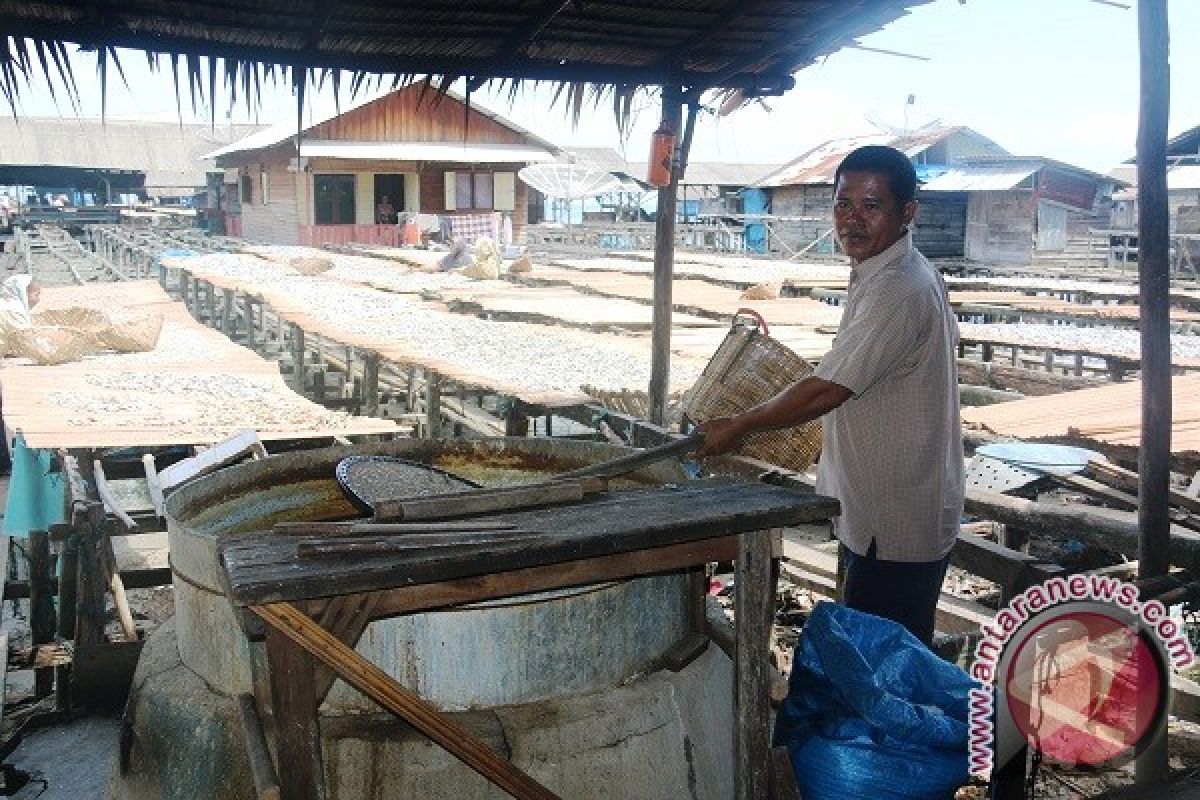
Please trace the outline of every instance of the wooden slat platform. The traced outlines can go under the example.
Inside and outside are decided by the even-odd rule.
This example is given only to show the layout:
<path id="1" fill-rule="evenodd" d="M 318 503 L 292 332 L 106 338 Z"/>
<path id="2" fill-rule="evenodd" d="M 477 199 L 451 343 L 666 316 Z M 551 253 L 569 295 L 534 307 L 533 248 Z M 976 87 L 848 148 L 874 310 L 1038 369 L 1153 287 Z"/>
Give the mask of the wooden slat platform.
<path id="1" fill-rule="evenodd" d="M 466 310 L 488 314 L 490 318 L 502 318 L 551 324 L 564 324 L 596 330 L 621 328 L 648 331 L 652 324 L 652 307 L 626 299 L 583 294 L 567 286 L 535 286 L 515 284 L 507 281 L 478 281 L 466 286 L 443 288 L 434 292 L 437 299 L 448 304 L 454 310 Z M 713 327 L 722 324 L 714 320 L 685 313 L 677 313 L 672 316 L 672 327 Z"/>
<path id="2" fill-rule="evenodd" d="M 219 542 L 218 549 L 227 577 L 227 594 L 239 606 L 306 599 L 452 580 L 513 569 L 527 568 L 713 538 L 744 532 L 828 519 L 838 512 L 838 503 L 830 498 L 761 483 L 718 479 L 650 489 L 615 492 L 578 504 L 479 517 L 475 521 L 495 521 L 497 533 L 510 540 L 514 527 L 528 540 L 480 546 L 473 551 L 459 549 L 451 559 L 434 547 L 417 547 L 390 554 L 297 556 L 298 544 L 312 538 L 266 532 L 234 535 Z"/>
<path id="3" fill-rule="evenodd" d="M 33 366 L 8 358 L 0 371 L 4 420 L 10 432 L 22 431 L 29 446 L 37 448 L 91 448 L 212 443 L 248 427 L 256 427 L 262 439 L 275 440 L 396 432 L 394 422 L 331 412 L 298 396 L 285 385 L 276 366 L 194 320 L 182 305 L 171 301 L 156 282 L 131 281 L 122 283 L 44 289 L 40 308 L 86 307 L 146 310 L 163 314 L 164 322 L 156 350 L 144 353 L 102 355 L 58 366 Z"/>
<path id="4" fill-rule="evenodd" d="M 1106 444 L 1138 447 L 1140 438 L 1141 424 L 1141 382 L 1133 381 L 987 406 L 962 408 L 963 422 L 979 426 L 993 433 L 1027 439 L 1069 438 Z M 1200 453 L 1200 374 L 1173 377 L 1172 390 L 1173 415 L 1171 446 L 1173 454 Z"/>
<path id="5" fill-rule="evenodd" d="M 833 265 L 807 265 L 784 261 L 764 260 L 741 265 L 719 266 L 711 264 L 681 262 L 674 265 L 674 277 L 703 280 L 743 290 L 761 283 L 778 283 L 798 288 L 814 288 L 845 289 L 849 278 L 849 268 Z M 613 271 L 634 274 L 653 274 L 653 264 L 647 261 L 614 255 L 588 258 L 570 257 L 550 257 L 550 265 L 590 271 Z"/>
<path id="6" fill-rule="evenodd" d="M 673 282 L 672 303 L 677 311 L 701 314 L 727 320 L 740 308 L 750 308 L 758 312 L 773 326 L 837 326 L 841 317 L 841 309 L 809 298 L 789 297 L 766 300 L 742 300 L 741 291 L 696 279 L 678 278 Z M 584 291 L 611 297 L 625 298 L 648 304 L 653 302 L 653 284 L 651 276 L 618 272 L 587 271 L 558 266 L 538 267 L 534 272 L 513 278 L 524 283 L 566 284 Z"/>

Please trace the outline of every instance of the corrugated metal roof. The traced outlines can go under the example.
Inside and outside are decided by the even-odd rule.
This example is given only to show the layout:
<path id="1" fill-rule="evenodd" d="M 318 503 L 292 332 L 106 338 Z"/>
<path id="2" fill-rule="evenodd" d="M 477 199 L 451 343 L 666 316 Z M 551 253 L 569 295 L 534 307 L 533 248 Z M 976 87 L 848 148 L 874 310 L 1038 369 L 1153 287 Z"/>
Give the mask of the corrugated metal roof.
<path id="1" fill-rule="evenodd" d="M 950 191 L 1002 191 L 1014 188 L 1039 170 L 1040 166 L 967 165 L 952 166 L 940 175 L 923 184 L 920 190 L 929 192 Z"/>
<path id="2" fill-rule="evenodd" d="M 204 155 L 215 147 L 257 130 L 257 126 L 242 125 L 213 127 L 202 124 L 181 125 L 176 122 L 151 122 L 115 119 L 53 118 L 20 118 L 0 115 L 0 164 L 18 166 L 59 166 L 106 170 L 120 170 L 146 172 L 146 186 L 164 187 L 205 186 L 205 173 L 214 168 L 204 160 Z"/>
<path id="3" fill-rule="evenodd" d="M 1184 164 L 1168 167 L 1167 174 L 1168 190 L 1183 190 L 1200 189 L 1200 165 L 1194 164 Z M 1131 187 L 1129 191 L 1123 194 L 1130 196 L 1136 196 L 1137 175 L 1137 166 L 1126 164 L 1117 167 L 1110 171 L 1109 176 L 1120 181 Z"/>
<path id="4" fill-rule="evenodd" d="M 271 126 L 206 154 L 205 158 L 212 159 L 231 154 L 265 149 L 276 146 L 296 136 L 298 124 L 294 119 Z M 409 91 L 421 91 L 417 85 L 398 89 L 372 93 L 346 107 L 316 115 L 304 125 L 301 133 L 309 131 L 324 123 L 381 99 L 391 94 Z M 472 100 L 471 109 L 522 135 L 554 152 L 559 150 L 554 144 L 522 128 L 503 116 L 484 107 Z M 465 102 L 464 98 L 456 92 L 446 91 L 449 97 Z"/>
<path id="5" fill-rule="evenodd" d="M 526 163 L 555 161 L 555 155 L 550 150 L 531 145 L 518 145 L 494 143 L 444 142 L 355 142 L 322 140 L 301 143 L 300 157 L 351 160 L 420 161 L 477 163 Z"/>
<path id="6" fill-rule="evenodd" d="M 680 185 L 689 186 L 735 186 L 742 187 L 756 184 L 762 178 L 778 169 L 780 165 L 755 163 L 690 161 Z M 597 171 L 610 172 L 619 176 L 628 176 L 638 181 L 642 181 L 647 173 L 647 161 L 627 161 L 616 149 L 601 147 L 568 147 L 563 150 L 558 160 L 565 162 L 573 155 L 575 164 Z"/>
<path id="7" fill-rule="evenodd" d="M 734 186 L 742 187 L 754 185 L 768 175 L 779 169 L 780 165 L 776 164 L 716 162 L 689 162 L 684 176 L 681 180 L 681 185 Z M 646 165 L 643 163 L 638 165 L 641 174 L 645 174 Z"/>
<path id="8" fill-rule="evenodd" d="M 1183 190 L 1200 189 L 1200 165 L 1185 165 L 1173 167 L 1167 171 L 1167 185 L 1169 190 Z"/>
<path id="9" fill-rule="evenodd" d="M 931 126 L 907 133 L 882 132 L 828 141 L 816 147 L 761 179 L 757 185 L 768 187 L 799 185 L 832 185 L 837 166 L 851 152 L 860 147 L 870 145 L 886 145 L 896 148 L 912 158 L 949 137 L 958 134 L 964 134 L 997 150 L 1003 152 L 994 142 L 965 126 Z"/>
<path id="10" fill-rule="evenodd" d="M 1045 167 L 1051 167 L 1082 176 L 1100 183 L 1112 183 L 1120 185 L 1125 182 L 1119 178 L 1095 172 L 1069 163 L 1042 156 L 1006 156 L 971 156 L 960 159 L 961 164 L 972 166 L 993 165 L 1014 168 L 1028 165 L 1038 169 Z"/>
<path id="11" fill-rule="evenodd" d="M 811 184 L 832 184 L 835 170 L 845 156 L 858 147 L 869 145 L 887 144 L 893 137 L 883 133 L 828 141 L 816 147 L 772 173 L 762 178 L 758 185 L 768 187 Z"/>

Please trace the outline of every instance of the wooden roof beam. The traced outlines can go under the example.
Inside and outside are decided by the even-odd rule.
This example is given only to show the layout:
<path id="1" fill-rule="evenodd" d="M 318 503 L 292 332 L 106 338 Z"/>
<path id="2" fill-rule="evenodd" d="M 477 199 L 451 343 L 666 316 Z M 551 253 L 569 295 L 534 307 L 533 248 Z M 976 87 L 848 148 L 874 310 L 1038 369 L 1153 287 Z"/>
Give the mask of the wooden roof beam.
<path id="1" fill-rule="evenodd" d="M 324 2 L 315 4 L 315 11 L 308 34 L 308 48 L 314 52 L 319 50 L 320 39 L 325 28 L 338 6 L 338 0 L 324 0 Z"/>
<path id="2" fill-rule="evenodd" d="M 764 4 L 763 0 L 754 0 L 753 2 L 735 3 L 708 26 L 684 40 L 670 50 L 661 61 L 662 66 L 670 66 L 678 62 L 694 51 L 706 44 L 716 36 L 723 32 L 738 19 L 743 17 Z"/>
<path id="3" fill-rule="evenodd" d="M 524 50 L 545 28 L 555 17 L 575 0 L 551 0 L 542 6 L 538 13 L 523 26 L 514 31 L 498 45 L 496 56 L 498 60 L 508 62 L 513 60 L 509 53 L 516 54 Z M 477 90 L 490 77 L 477 75 L 468 80 L 466 87 L 467 94 Z"/>

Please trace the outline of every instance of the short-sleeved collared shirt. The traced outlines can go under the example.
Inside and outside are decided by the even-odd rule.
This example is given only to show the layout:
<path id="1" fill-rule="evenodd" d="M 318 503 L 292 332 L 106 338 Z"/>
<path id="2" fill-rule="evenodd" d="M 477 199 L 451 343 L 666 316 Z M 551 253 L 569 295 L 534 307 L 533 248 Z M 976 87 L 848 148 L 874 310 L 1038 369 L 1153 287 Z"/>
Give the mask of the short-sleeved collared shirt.
<path id="1" fill-rule="evenodd" d="M 823 450 L 818 469 L 818 492 L 841 500 L 842 512 L 834 528 L 843 545 L 864 556 L 874 539 L 878 559 L 907 562 L 936 561 L 950 551 L 958 534 L 963 502 L 963 459 L 956 363 L 958 328 L 941 276 L 913 246 L 909 233 L 885 251 L 853 266 L 843 316 L 832 350 L 819 362 L 815 375 L 849 389 L 854 395 L 823 418 Z"/>

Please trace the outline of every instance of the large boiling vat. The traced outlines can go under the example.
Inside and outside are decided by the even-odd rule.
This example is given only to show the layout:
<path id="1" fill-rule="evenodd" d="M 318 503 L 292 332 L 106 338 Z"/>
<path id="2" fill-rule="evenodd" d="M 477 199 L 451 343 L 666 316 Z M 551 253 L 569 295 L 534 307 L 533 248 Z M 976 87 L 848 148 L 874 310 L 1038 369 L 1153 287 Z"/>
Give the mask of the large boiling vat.
<path id="1" fill-rule="evenodd" d="M 507 752 L 514 762 L 567 797 L 717 798 L 731 795 L 731 664 L 715 647 L 678 673 L 656 671 L 655 662 L 689 632 L 685 578 L 674 573 L 504 599 L 372 622 L 357 646 L 358 651 L 442 710 L 459 712 L 463 722 Z M 350 454 L 387 454 L 423 462 L 487 485 L 526 483 L 623 454 L 622 449 L 602 444 L 534 439 L 506 440 L 408 440 L 352 448 L 333 448 L 278 456 L 225 470 L 180 489 L 166 505 L 177 606 L 173 631 L 179 662 L 220 703 L 252 689 L 252 653 L 220 588 L 215 543 L 219 534 L 264 529 L 282 521 L 342 519 L 358 515 L 333 479 L 336 462 Z M 505 795 L 339 680 L 321 705 L 321 727 L 330 800 L 421 797 L 490 798 Z M 632 475 L 631 480 L 646 484 L 686 480 L 677 464 L 667 462 Z M 234 782 L 220 794 L 193 793 L 187 797 L 250 797 L 249 787 Z M 154 701 L 155 687 L 149 677 L 139 683 L 133 705 Z M 186 715 L 187 704 L 159 703 L 155 707 Z M 222 749 L 239 756 L 239 741 Z M 150 667 L 142 663 L 138 675 L 150 676 Z M 163 735 L 146 729 L 144 737 Z"/>

